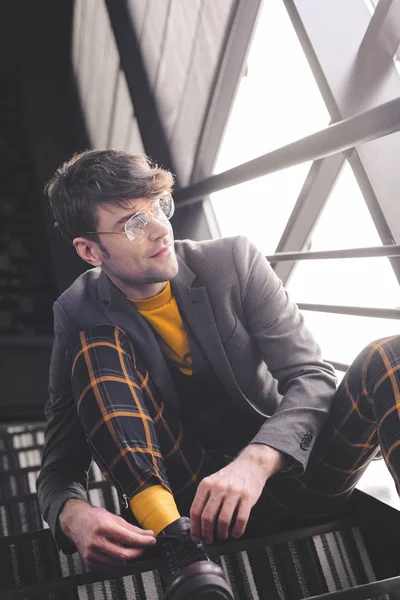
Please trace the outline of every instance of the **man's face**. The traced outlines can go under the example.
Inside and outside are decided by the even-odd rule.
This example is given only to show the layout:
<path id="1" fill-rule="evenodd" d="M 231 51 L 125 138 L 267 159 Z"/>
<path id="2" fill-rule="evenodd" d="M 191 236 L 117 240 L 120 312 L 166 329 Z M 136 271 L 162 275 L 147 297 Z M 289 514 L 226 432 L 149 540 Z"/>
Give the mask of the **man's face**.
<path id="1" fill-rule="evenodd" d="M 97 208 L 97 231 L 112 232 L 124 232 L 124 225 L 135 213 L 142 211 L 143 207 L 149 218 L 149 222 L 145 230 L 148 236 L 145 240 L 137 244 L 130 242 L 126 235 L 99 235 L 102 247 L 108 252 L 102 252 L 101 266 L 113 282 L 128 295 L 132 297 L 141 297 L 143 288 L 153 284 L 159 284 L 170 280 L 177 274 L 178 266 L 173 243 L 173 233 L 170 221 L 157 219 L 152 212 L 150 199 L 132 199 L 123 207 L 105 205 Z M 157 294 L 157 286 L 153 290 Z M 145 291 L 144 297 L 148 296 Z"/>

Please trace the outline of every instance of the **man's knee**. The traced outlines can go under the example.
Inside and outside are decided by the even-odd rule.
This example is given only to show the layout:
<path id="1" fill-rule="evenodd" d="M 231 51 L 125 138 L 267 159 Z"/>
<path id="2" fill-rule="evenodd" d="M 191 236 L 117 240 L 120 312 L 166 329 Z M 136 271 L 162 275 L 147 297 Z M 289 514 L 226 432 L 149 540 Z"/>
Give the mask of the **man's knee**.
<path id="1" fill-rule="evenodd" d="M 125 331 L 119 327 L 115 325 L 105 323 L 107 324 L 98 324 L 83 330 L 79 333 L 80 337 L 82 335 L 87 338 L 95 338 L 100 340 L 115 341 L 116 337 L 127 337 Z"/>
<path id="2" fill-rule="evenodd" d="M 363 349 L 348 369 L 347 378 L 351 380 L 356 377 L 361 381 L 364 391 L 372 392 L 377 382 L 388 373 L 391 368 L 400 361 L 400 335 L 396 335 L 378 339 L 370 343 Z"/>
<path id="3" fill-rule="evenodd" d="M 396 335 L 380 338 L 370 343 L 367 347 L 373 350 L 378 351 L 382 350 L 392 352 L 399 353 L 400 349 L 400 335 L 396 334 Z"/>
<path id="4" fill-rule="evenodd" d="M 388 337 L 380 338 L 376 340 L 369 343 L 358 355 L 353 364 L 357 362 L 364 362 L 369 360 L 373 355 L 393 357 L 400 357 L 400 335 L 394 335 Z"/>
<path id="5" fill-rule="evenodd" d="M 70 361 L 74 361 L 78 354 L 84 350 L 95 345 L 107 344 L 109 348 L 115 345 L 115 349 L 121 348 L 127 351 L 132 351 L 130 340 L 124 330 L 117 326 L 110 324 L 98 324 L 77 332 L 70 337 L 67 355 Z"/>

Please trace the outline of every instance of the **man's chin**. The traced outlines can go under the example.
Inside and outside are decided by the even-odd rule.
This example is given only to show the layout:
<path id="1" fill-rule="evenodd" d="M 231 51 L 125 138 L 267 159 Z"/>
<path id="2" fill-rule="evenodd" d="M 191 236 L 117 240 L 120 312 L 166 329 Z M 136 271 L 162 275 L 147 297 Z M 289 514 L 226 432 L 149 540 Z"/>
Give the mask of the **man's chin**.
<path id="1" fill-rule="evenodd" d="M 175 254 L 174 256 L 174 260 L 172 264 L 171 263 L 171 267 L 169 270 L 170 273 L 169 274 L 168 280 L 170 280 L 174 278 L 177 274 L 179 270 L 179 266 Z"/>
<path id="2" fill-rule="evenodd" d="M 157 279 L 157 282 L 168 281 L 172 280 L 177 275 L 179 268 L 178 263 L 175 256 L 173 260 L 168 261 L 168 264 L 155 270 L 151 270 L 154 275 L 154 279 Z"/>
<path id="3" fill-rule="evenodd" d="M 167 259 L 166 266 L 169 271 L 174 272 L 174 276 L 177 274 L 178 270 L 178 263 L 176 255 L 174 251 L 167 257 Z"/>

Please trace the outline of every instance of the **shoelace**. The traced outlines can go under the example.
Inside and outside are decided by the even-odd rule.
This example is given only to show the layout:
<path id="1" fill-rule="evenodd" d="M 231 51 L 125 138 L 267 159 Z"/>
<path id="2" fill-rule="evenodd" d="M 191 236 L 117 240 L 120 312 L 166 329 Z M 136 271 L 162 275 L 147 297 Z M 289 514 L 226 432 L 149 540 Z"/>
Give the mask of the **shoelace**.
<path id="1" fill-rule="evenodd" d="M 173 547 L 167 549 L 169 557 L 170 568 L 174 572 L 194 562 L 207 560 L 207 557 L 202 546 L 192 541 L 190 537 L 184 538 L 166 534 L 163 537 L 164 540 L 169 540 L 173 543 Z"/>

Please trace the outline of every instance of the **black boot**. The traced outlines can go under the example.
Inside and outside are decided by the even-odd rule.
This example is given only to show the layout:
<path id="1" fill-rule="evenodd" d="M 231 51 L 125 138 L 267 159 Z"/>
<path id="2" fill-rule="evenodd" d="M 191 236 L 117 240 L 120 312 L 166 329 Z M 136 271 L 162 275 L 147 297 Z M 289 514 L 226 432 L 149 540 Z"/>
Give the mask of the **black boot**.
<path id="1" fill-rule="evenodd" d="M 190 536 L 190 520 L 186 517 L 181 517 L 163 530 L 157 537 L 157 545 L 167 567 L 165 577 L 168 586 L 164 600 L 233 600 L 230 588 L 225 579 L 222 569 L 208 558 L 202 546 L 194 542 Z"/>

